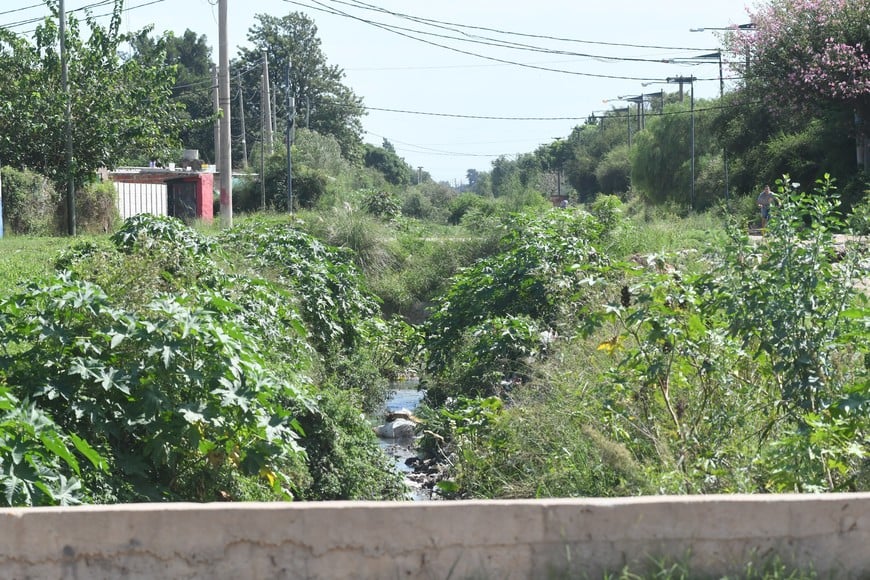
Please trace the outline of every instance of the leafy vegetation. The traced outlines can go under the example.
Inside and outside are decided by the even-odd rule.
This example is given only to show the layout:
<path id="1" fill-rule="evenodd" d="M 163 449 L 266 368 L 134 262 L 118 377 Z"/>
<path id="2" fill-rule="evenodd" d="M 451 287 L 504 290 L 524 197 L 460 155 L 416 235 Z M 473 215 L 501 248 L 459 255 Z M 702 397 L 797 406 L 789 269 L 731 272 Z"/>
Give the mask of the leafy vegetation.
<path id="1" fill-rule="evenodd" d="M 177 146 L 179 104 L 168 99 L 173 77 L 169 68 L 152 66 L 135 60 L 122 60 L 119 48 L 133 36 L 121 33 L 123 1 L 116 0 L 107 26 L 101 26 L 95 19 L 87 18 L 87 35 L 80 30 L 80 24 L 73 16 L 69 17 L 65 47 L 69 52 L 69 85 L 70 105 L 73 117 L 74 175 L 76 185 L 91 182 L 99 167 L 114 167 L 133 152 L 145 150 L 162 159 Z M 61 61 L 58 51 L 59 27 L 56 18 L 48 19 L 37 27 L 32 40 L 4 29 L 0 33 L 0 72 L 8 81 L 0 86 L 0 151 L 3 163 L 33 169 L 48 177 L 59 190 L 65 190 L 66 177 L 65 140 L 65 95 L 60 89 Z"/>
<path id="2" fill-rule="evenodd" d="M 462 193 L 409 166 L 386 139 L 380 148 L 360 142 L 362 103 L 322 54 L 313 21 L 298 12 L 281 19 L 261 14 L 239 62 L 254 69 L 266 48 L 273 70 L 294 62 L 292 83 L 277 82 L 280 119 L 289 93 L 310 129 L 293 119 L 294 208 L 287 207 L 287 149 L 266 150 L 263 136 L 249 129 L 253 168 L 234 195 L 241 225 L 225 232 L 194 230 L 173 219 L 142 215 L 117 224 L 110 183 L 81 188 L 77 210 L 85 230 L 98 236 L 69 244 L 13 237 L 0 244 L 0 477 L 7 506 L 150 500 L 386 499 L 403 497 L 403 485 L 379 449 L 364 413 L 378 409 L 397 375 L 421 372 L 427 393 L 421 449 L 443 463 L 440 491 L 445 497 L 524 497 L 790 491 L 870 490 L 870 354 L 865 249 L 858 243 L 840 243 L 834 233 L 867 233 L 867 160 L 855 166 L 855 142 L 867 144 L 859 119 L 867 117 L 866 55 L 861 42 L 867 9 L 857 3 L 774 0 L 757 14 L 758 31 L 725 35 L 726 49 L 751 57 L 736 91 L 692 107 L 673 93 L 652 101 L 644 128 L 633 127 L 630 108 L 591 117 L 568 136 L 515 158 L 499 157 L 488 172 L 468 170 L 469 186 Z M 108 29 L 89 22 L 90 40 L 81 41 L 71 20 L 73 107 L 89 135 L 75 134 L 78 178 L 89 182 L 95 166 L 155 154 L 166 158 L 177 132 L 195 139 L 213 118 L 207 100 L 181 89 L 208 77 L 205 38 L 120 35 L 117 4 Z M 0 151 L 3 160 L 44 173 L 3 169 L 6 221 L 14 235 L 47 235 L 64 217 L 49 181 L 62 182 L 59 140 L 63 103 L 57 92 L 56 24 L 49 18 L 31 42 L 6 31 L 0 34 L 0 69 L 6 72 Z M 757 188 L 788 171 L 803 188 L 786 176 L 780 180 L 771 225 L 761 240 L 748 237 Z M 259 89 L 247 83 L 244 96 L 248 118 L 259 116 Z M 793 18 L 805 8 L 825 17 L 811 27 Z M 133 57 L 118 58 L 117 47 L 133 40 Z M 568 196 L 570 206 L 555 210 L 548 198 Z M 806 48 L 806 62 L 791 58 L 793 44 Z M 697 133 L 693 152 L 686 145 L 692 125 Z M 824 168 L 843 179 L 839 190 Z M 777 85 L 777 99 L 759 99 Z"/>
<path id="3" fill-rule="evenodd" d="M 339 337 L 341 355 L 351 359 L 362 339 L 354 324 L 362 313 L 371 313 L 371 301 L 353 287 L 356 282 L 347 263 L 330 264 L 341 255 L 290 232 L 270 238 L 255 228 L 225 236 L 241 246 L 276 252 L 272 244 L 295 250 L 292 273 L 300 280 L 295 287 L 220 269 L 224 259 L 215 242 L 172 219 L 144 215 L 130 220 L 112 237 L 112 245 L 89 242 L 75 246 L 57 261 L 63 270 L 53 278 L 22 288 L 0 300 L 3 348 L 0 366 L 9 401 L 20 400 L 31 415 L 7 414 L 6 433 L 30 433 L 32 452 L 18 444 L 10 444 L 11 460 L 4 463 L 12 500 L 25 503 L 164 500 L 380 498 L 402 496 L 399 477 L 390 471 L 357 407 L 361 395 L 344 384 L 330 383 L 328 372 L 317 388 L 303 374 L 316 364 L 313 348 Z M 312 309 L 297 312 L 299 294 L 316 291 L 339 307 L 325 319 Z M 318 405 L 330 400 L 328 414 Z M 25 461 L 31 471 L 14 468 Z"/>
<path id="4" fill-rule="evenodd" d="M 565 280 L 556 287 L 571 289 L 571 298 L 586 305 L 572 317 L 558 316 L 556 339 L 531 357 L 532 334 L 509 330 L 501 321 L 506 304 L 511 315 L 546 321 L 548 294 L 499 302 L 501 288 L 536 288 L 522 273 L 539 264 L 527 258 L 512 266 L 511 248 L 493 259 L 518 277 L 508 285 L 488 270 L 469 269 L 456 277 L 449 293 L 451 318 L 443 308 L 431 317 L 430 364 L 436 377 L 449 376 L 452 400 L 430 398 L 430 433 L 424 447 L 450 464 L 442 491 L 458 497 L 510 497 L 628 495 L 654 492 L 697 493 L 777 491 L 847 491 L 867 489 L 870 444 L 867 309 L 866 298 L 854 289 L 866 270 L 857 245 L 836 251 L 831 232 L 839 227 L 832 182 L 822 180 L 813 196 L 798 192 L 787 178 L 781 181 L 776 218 L 769 242 L 754 243 L 733 224 L 729 243 L 710 246 L 708 251 L 680 256 L 654 256 L 633 262 L 602 259 L 577 282 L 601 291 L 580 293 Z M 465 342 L 455 351 L 446 350 L 462 336 Z M 463 335 L 447 323 L 474 331 Z M 441 363 L 445 350 L 453 367 Z"/>

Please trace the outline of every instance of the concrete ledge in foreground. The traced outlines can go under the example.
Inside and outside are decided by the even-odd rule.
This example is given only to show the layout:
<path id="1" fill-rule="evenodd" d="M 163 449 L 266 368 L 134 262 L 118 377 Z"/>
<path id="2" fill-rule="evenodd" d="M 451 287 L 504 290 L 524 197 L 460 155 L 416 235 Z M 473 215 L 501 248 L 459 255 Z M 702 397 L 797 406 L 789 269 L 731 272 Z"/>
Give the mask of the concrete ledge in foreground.
<path id="1" fill-rule="evenodd" d="M 394 503 L 374 502 L 204 504 L 149 504 L 0 510 L 0 576 L 6 578 L 108 579 L 121 578 L 298 579 L 355 578 L 399 579 L 534 578 L 599 578 L 631 564 L 633 573 L 667 557 L 688 563 L 693 576 L 738 574 L 750 558 L 759 563 L 774 556 L 789 564 L 813 569 L 821 578 L 870 579 L 870 493 L 857 494 L 696 496 L 595 499 Z"/>

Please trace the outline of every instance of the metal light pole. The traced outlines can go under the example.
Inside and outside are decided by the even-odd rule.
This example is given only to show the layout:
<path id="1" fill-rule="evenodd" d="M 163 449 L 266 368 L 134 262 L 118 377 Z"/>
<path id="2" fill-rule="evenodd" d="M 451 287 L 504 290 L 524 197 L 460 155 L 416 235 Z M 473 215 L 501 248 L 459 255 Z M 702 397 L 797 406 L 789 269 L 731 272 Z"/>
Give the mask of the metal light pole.
<path id="1" fill-rule="evenodd" d="M 719 48 L 716 52 L 683 59 L 672 59 L 672 62 L 683 62 L 687 61 L 716 59 L 718 63 L 719 84 L 720 92 L 720 101 L 724 96 L 724 84 L 723 67 L 722 52 Z M 729 200 L 729 178 L 728 165 L 727 150 L 723 144 L 723 168 L 725 195 L 726 205 Z M 692 29 L 692 31 L 705 30 L 703 29 Z"/>
<path id="2" fill-rule="evenodd" d="M 680 87 L 681 100 L 683 92 L 683 85 L 687 83 L 690 84 L 690 99 L 691 121 L 691 183 L 690 206 L 693 211 L 695 208 L 695 126 L 694 101 L 694 94 L 693 85 L 695 78 L 694 76 L 686 77 L 681 76 L 679 77 L 669 77 L 667 80 L 668 83 L 678 83 Z"/>
<path id="3" fill-rule="evenodd" d="M 751 22 L 738 25 L 733 25 L 729 27 L 707 27 L 689 28 L 690 32 L 720 31 L 732 31 L 732 32 L 740 30 L 744 31 L 749 30 L 756 30 L 756 24 Z M 750 60 L 750 53 L 748 49 L 745 56 L 746 62 L 746 69 L 749 70 Z"/>

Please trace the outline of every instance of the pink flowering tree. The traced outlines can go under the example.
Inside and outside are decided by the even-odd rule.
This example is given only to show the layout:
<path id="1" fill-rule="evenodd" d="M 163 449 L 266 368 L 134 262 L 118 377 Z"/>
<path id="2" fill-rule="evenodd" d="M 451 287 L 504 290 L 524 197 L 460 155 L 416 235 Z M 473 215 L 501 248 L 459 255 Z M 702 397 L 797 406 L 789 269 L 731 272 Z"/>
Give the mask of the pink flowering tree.
<path id="1" fill-rule="evenodd" d="M 858 126 L 858 136 L 864 138 L 870 130 L 870 2 L 866 0 L 772 0 L 748 14 L 754 27 L 736 28 L 725 35 L 725 44 L 734 54 L 734 69 L 743 76 L 746 90 L 760 101 L 782 113 L 807 115 L 833 109 L 854 113 Z"/>

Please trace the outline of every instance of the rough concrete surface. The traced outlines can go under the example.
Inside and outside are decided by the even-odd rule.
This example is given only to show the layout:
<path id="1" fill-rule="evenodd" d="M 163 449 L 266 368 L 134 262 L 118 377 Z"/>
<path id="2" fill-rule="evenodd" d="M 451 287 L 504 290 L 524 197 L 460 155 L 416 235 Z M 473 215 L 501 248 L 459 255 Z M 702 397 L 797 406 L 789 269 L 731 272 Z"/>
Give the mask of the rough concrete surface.
<path id="1" fill-rule="evenodd" d="M 0 577 L 5 578 L 106 578 L 317 579 L 336 578 L 419 579 L 510 578 L 601 578 L 605 572 L 617 573 L 627 564 L 635 571 L 667 557 L 687 563 L 695 576 L 733 574 L 742 570 L 748 558 L 760 561 L 775 556 L 787 563 L 811 567 L 824 578 L 870 579 L 870 494 L 861 494 L 651 497 L 615 499 L 425 502 L 409 503 L 363 502 L 208 504 L 149 504 L 0 510 Z"/>

